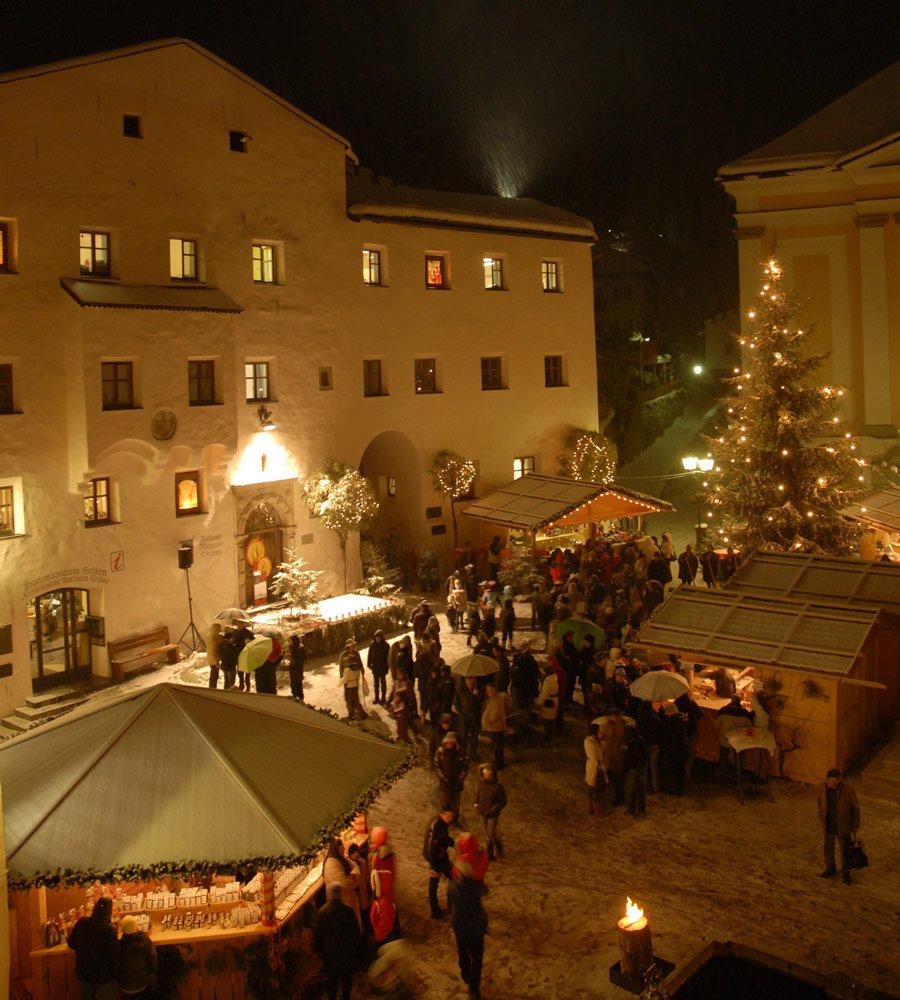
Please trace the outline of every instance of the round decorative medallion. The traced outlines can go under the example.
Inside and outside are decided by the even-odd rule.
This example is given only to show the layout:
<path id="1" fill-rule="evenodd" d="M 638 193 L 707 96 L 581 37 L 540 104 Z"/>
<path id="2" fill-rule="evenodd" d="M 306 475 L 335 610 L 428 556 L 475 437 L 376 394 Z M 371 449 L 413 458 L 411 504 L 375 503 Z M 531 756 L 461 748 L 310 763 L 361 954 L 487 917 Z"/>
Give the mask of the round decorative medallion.
<path id="1" fill-rule="evenodd" d="M 160 409 L 154 415 L 151 420 L 151 432 L 154 439 L 158 441 L 170 440 L 175 434 L 177 427 L 177 418 L 175 413 L 169 409 Z"/>

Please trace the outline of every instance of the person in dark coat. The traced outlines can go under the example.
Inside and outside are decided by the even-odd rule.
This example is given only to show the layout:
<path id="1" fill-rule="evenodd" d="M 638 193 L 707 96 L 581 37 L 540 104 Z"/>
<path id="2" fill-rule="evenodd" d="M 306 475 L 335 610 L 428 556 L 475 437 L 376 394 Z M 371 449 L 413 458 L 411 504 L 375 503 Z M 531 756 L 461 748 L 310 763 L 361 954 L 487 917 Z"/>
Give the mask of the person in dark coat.
<path id="1" fill-rule="evenodd" d="M 672 583 L 672 575 L 669 563 L 658 550 L 652 556 L 647 567 L 647 576 L 648 582 L 652 581 L 657 583 L 664 589 L 668 583 Z"/>
<path id="2" fill-rule="evenodd" d="M 293 634 L 290 638 L 288 645 L 288 665 L 292 699 L 299 702 L 304 702 L 304 673 L 306 652 L 299 635 Z"/>
<path id="3" fill-rule="evenodd" d="M 326 977 L 326 992 L 329 1000 L 337 1000 L 338 987 L 340 983 L 342 1000 L 350 1000 L 354 974 L 362 963 L 365 953 L 365 943 L 357 923 L 353 910 L 341 901 L 342 887 L 338 882 L 327 886 L 326 895 L 327 901 L 317 912 L 313 940 L 314 948 L 322 956 Z"/>
<path id="4" fill-rule="evenodd" d="M 118 1000 L 118 988 L 116 980 L 119 950 L 117 934 L 111 924 L 112 900 L 104 895 L 95 903 L 90 917 L 81 917 L 75 924 L 67 939 L 67 945 L 76 952 L 75 974 L 79 983 L 81 1000 Z"/>
<path id="5" fill-rule="evenodd" d="M 684 551 L 678 558 L 678 565 L 679 579 L 683 585 L 694 585 L 699 567 L 699 561 L 697 555 L 694 553 L 692 545 L 687 544 Z"/>
<path id="6" fill-rule="evenodd" d="M 647 775 L 649 758 L 647 745 L 639 730 L 635 727 L 627 726 L 623 759 L 623 767 L 625 787 L 625 802 L 628 814 L 637 817 L 645 816 L 646 810 Z"/>
<path id="7" fill-rule="evenodd" d="M 458 861 L 454 867 L 448 890 L 448 901 L 451 912 L 451 921 L 457 946 L 458 962 L 462 979 L 467 984 L 469 997 L 479 998 L 484 949 L 484 939 L 488 925 L 487 916 L 482 905 L 482 898 L 488 892 L 484 882 L 465 873 L 467 866 Z"/>
<path id="8" fill-rule="evenodd" d="M 379 629 L 375 632 L 367 653 L 367 666 L 373 677 L 374 703 L 380 705 L 385 705 L 387 701 L 387 690 L 386 679 L 389 667 L 388 662 L 390 647 L 385 638 L 383 630 Z"/>
<path id="9" fill-rule="evenodd" d="M 156 986 L 157 962 L 156 949 L 147 933 L 139 931 L 136 917 L 127 914 L 121 921 L 121 931 L 122 935 L 119 947 L 119 957 L 117 981 L 122 996 L 133 998 L 149 998 L 154 995 Z"/>
<path id="10" fill-rule="evenodd" d="M 237 653 L 237 659 L 246 645 L 255 637 L 245 621 L 238 622 L 238 627 L 232 636 L 231 640 Z M 239 689 L 243 690 L 250 691 L 250 672 L 238 671 L 237 678 Z"/>
<path id="11" fill-rule="evenodd" d="M 845 884 L 852 883 L 847 860 L 847 853 L 850 842 L 857 837 L 860 823 L 860 812 L 857 795 L 853 787 L 844 783 L 841 769 L 833 768 L 826 773 L 826 781 L 817 789 L 817 810 L 824 834 L 824 853 L 825 869 L 819 874 L 823 879 L 836 875 L 835 844 L 840 848 L 842 878 Z"/>
<path id="12" fill-rule="evenodd" d="M 659 757 L 662 732 L 662 722 L 657 712 L 654 711 L 652 703 L 648 701 L 641 701 L 638 707 L 635 718 L 638 731 L 644 740 L 647 750 L 648 761 L 647 772 L 647 784 L 650 791 L 656 793 L 660 791 L 659 766 Z"/>
<path id="13" fill-rule="evenodd" d="M 700 562 L 702 578 L 708 588 L 716 588 L 719 571 L 719 557 L 712 544 L 708 544 L 705 552 L 701 557 Z"/>
<path id="14" fill-rule="evenodd" d="M 679 797 L 683 794 L 685 772 L 685 764 L 688 753 L 688 738 L 685 718 L 672 703 L 666 703 L 661 736 L 660 751 L 662 790 Z"/>
<path id="15" fill-rule="evenodd" d="M 219 658 L 220 664 L 223 674 L 223 688 L 227 690 L 235 686 L 238 657 L 238 651 L 234 643 L 233 637 L 221 639 L 219 650 Z"/>
<path id="16" fill-rule="evenodd" d="M 490 764 L 482 764 L 480 770 L 480 779 L 477 787 L 474 807 L 481 817 L 484 827 L 488 856 L 491 861 L 503 854 L 503 844 L 497 832 L 497 826 L 502 810 L 507 806 L 507 798 L 504 786 L 498 779 L 496 768 Z"/>
<path id="17" fill-rule="evenodd" d="M 563 635 L 558 657 L 566 675 L 566 689 L 565 706 L 571 706 L 575 704 L 573 697 L 575 688 L 575 682 L 579 675 L 581 668 L 580 652 L 574 641 L 574 633 L 570 630 Z"/>
<path id="18" fill-rule="evenodd" d="M 433 762 L 439 781 L 440 812 L 451 812 L 454 824 L 459 822 L 460 797 L 468 770 L 468 762 L 455 732 L 449 731 L 444 736 L 435 754 Z"/>
<path id="19" fill-rule="evenodd" d="M 429 866 L 429 881 L 428 896 L 432 919 L 439 919 L 445 915 L 445 911 L 439 906 L 438 889 L 441 878 L 449 879 L 451 874 L 451 864 L 448 851 L 455 843 L 449 832 L 449 826 L 454 817 L 451 810 L 441 810 L 431 820 L 426 829 L 423 850 L 423 855 Z"/>

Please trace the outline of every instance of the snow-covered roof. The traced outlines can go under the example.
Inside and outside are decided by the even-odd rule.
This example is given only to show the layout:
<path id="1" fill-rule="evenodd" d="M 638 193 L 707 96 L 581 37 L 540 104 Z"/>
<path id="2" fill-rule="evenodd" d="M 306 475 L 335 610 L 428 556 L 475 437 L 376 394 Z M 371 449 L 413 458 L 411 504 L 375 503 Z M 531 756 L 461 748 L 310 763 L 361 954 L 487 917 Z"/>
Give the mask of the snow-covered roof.
<path id="1" fill-rule="evenodd" d="M 376 178 L 369 171 L 361 170 L 348 179 L 348 212 L 354 217 L 433 225 L 511 231 L 591 242 L 597 239 L 593 224 L 580 216 L 529 198 L 508 198 L 418 189 L 394 183 L 386 178 Z"/>
<path id="2" fill-rule="evenodd" d="M 854 519 L 894 533 L 900 533 L 900 489 L 883 489 L 870 494 L 859 502 L 844 508 L 843 514 Z"/>
<path id="3" fill-rule="evenodd" d="M 218 288 L 201 285 L 167 286 L 143 285 L 132 285 L 115 282 L 66 278 L 60 278 L 61 286 L 82 306 L 119 308 L 214 312 L 242 312 L 242 306 Z"/>
<path id="4" fill-rule="evenodd" d="M 763 146 L 722 167 L 718 173 L 723 180 L 766 173 L 818 169 L 841 169 L 852 160 L 880 147 L 900 140 L 900 60 L 874 76 L 785 133 Z"/>

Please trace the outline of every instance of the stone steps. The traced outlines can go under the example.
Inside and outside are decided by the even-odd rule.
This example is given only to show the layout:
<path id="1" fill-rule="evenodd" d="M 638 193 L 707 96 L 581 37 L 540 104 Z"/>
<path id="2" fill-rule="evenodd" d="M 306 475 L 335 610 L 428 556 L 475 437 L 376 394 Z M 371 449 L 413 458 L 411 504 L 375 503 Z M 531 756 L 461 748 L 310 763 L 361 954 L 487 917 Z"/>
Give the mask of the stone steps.
<path id="1" fill-rule="evenodd" d="M 49 691 L 29 696 L 24 705 L 18 707 L 12 715 L 0 720 L 0 740 L 4 740 L 28 731 L 38 725 L 74 708 L 87 700 L 93 688 L 87 687 L 63 687 Z"/>

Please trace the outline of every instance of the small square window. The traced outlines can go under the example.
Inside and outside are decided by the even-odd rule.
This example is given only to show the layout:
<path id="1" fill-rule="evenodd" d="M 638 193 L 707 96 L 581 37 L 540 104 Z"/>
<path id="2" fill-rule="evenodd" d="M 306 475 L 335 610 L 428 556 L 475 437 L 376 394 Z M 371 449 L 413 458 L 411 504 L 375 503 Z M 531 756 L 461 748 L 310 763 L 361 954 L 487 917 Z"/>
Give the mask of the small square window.
<path id="1" fill-rule="evenodd" d="M 277 284 L 277 246 L 270 244 L 254 244 L 252 250 L 252 273 L 254 282 L 264 284 Z"/>
<path id="2" fill-rule="evenodd" d="M 382 377 L 382 363 L 380 359 L 363 359 L 364 396 L 369 397 L 373 397 L 386 395 Z"/>
<path id="3" fill-rule="evenodd" d="M 503 262 L 501 258 L 495 257 L 483 257 L 484 286 L 486 290 L 503 290 Z"/>
<path id="4" fill-rule="evenodd" d="M 430 289 L 443 289 L 448 287 L 447 261 L 445 255 L 426 255 L 425 262 L 425 279 L 426 287 Z"/>
<path id="5" fill-rule="evenodd" d="M 319 390 L 331 390 L 334 388 L 333 379 L 333 370 L 331 366 L 324 366 L 319 368 Z"/>
<path id="6" fill-rule="evenodd" d="M 482 357 L 481 362 L 481 381 L 483 390 L 494 390 L 503 388 L 502 373 L 502 357 Z"/>
<path id="7" fill-rule="evenodd" d="M 80 261 L 80 272 L 82 276 L 105 277 L 110 275 L 110 261 L 109 232 L 83 231 L 79 235 Z"/>
<path id="8" fill-rule="evenodd" d="M 545 379 L 545 387 L 563 387 L 565 384 L 563 366 L 563 357 L 560 355 L 549 355 L 544 357 Z"/>
<path id="9" fill-rule="evenodd" d="M 13 364 L 0 364 L 0 414 L 10 414 L 15 412 L 14 408 L 13 385 Z"/>
<path id="10" fill-rule="evenodd" d="M 134 382 L 133 363 L 127 361 L 101 362 L 102 400 L 102 410 L 128 409 L 134 407 Z"/>
<path id="11" fill-rule="evenodd" d="M 123 115 L 123 136 L 131 138 L 142 139 L 142 121 L 139 115 L 127 113 Z"/>
<path id="12" fill-rule="evenodd" d="M 535 461 L 534 456 L 524 456 L 514 458 L 513 465 L 513 474 L 514 480 L 531 473 L 535 472 Z"/>
<path id="13" fill-rule="evenodd" d="M 9 273 L 13 272 L 11 238 L 10 224 L 6 222 L 0 222 L 0 272 Z"/>
<path id="14" fill-rule="evenodd" d="M 91 479 L 87 484 L 84 495 L 84 518 L 86 526 L 111 523 L 110 488 L 110 480 L 106 478 Z"/>
<path id="15" fill-rule="evenodd" d="M 170 276 L 172 280 L 187 281 L 198 281 L 198 245 L 196 241 L 191 239 L 170 238 Z"/>
<path id="16" fill-rule="evenodd" d="M 386 477 L 386 489 L 388 497 L 395 497 L 397 492 L 396 479 L 393 475 Z"/>
<path id="17" fill-rule="evenodd" d="M 560 271 L 559 262 L 554 260 L 546 260 L 541 262 L 541 274 L 542 290 L 545 292 L 561 292 Z"/>
<path id="18" fill-rule="evenodd" d="M 437 393 L 436 365 L 436 358 L 419 358 L 414 360 L 414 370 L 415 390 L 416 394 Z"/>
<path id="19" fill-rule="evenodd" d="M 364 248 L 362 251 L 363 279 L 364 284 L 377 286 L 382 284 L 381 269 L 381 251 L 377 250 Z"/>
<path id="20" fill-rule="evenodd" d="M 11 486 L 0 486 L 0 536 L 7 535 L 12 535 L 16 533 L 15 512 L 15 501 L 14 488 Z"/>
<path id="21" fill-rule="evenodd" d="M 194 406 L 211 405 L 216 402 L 215 387 L 215 362 L 211 360 L 190 360 L 188 364 L 189 392 L 189 405 Z"/>
<path id="22" fill-rule="evenodd" d="M 201 513 L 205 513 L 205 507 L 202 489 L 201 473 L 197 470 L 175 473 L 175 511 L 177 516 L 183 516 Z"/>
<path id="23" fill-rule="evenodd" d="M 250 142 L 252 138 L 249 134 L 241 130 L 229 130 L 229 149 L 235 152 L 246 153 Z"/>
<path id="24" fill-rule="evenodd" d="M 271 401 L 270 369 L 269 362 L 245 362 L 245 397 L 247 402 Z"/>

